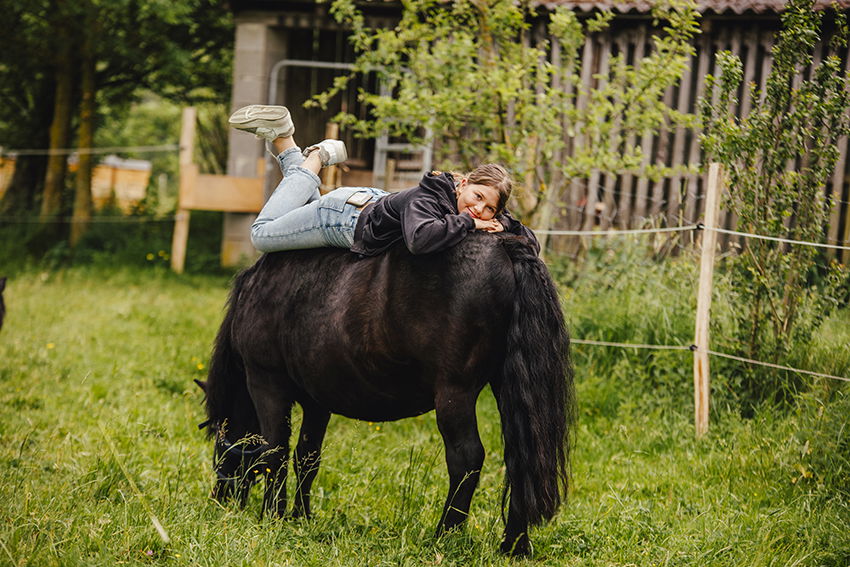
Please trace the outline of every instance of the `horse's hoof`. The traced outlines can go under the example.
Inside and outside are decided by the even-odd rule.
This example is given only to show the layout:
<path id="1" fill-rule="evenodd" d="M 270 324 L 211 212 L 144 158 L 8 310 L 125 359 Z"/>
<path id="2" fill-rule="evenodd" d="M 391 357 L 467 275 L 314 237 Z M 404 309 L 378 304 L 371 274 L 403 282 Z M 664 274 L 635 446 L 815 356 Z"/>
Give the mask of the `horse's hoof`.
<path id="1" fill-rule="evenodd" d="M 313 515 L 309 512 L 305 512 L 300 510 L 294 509 L 287 517 L 288 519 L 293 520 L 310 520 Z"/>
<path id="2" fill-rule="evenodd" d="M 220 504 L 223 505 L 233 498 L 233 488 L 226 483 L 216 483 L 211 492 L 210 497 Z"/>
<path id="3" fill-rule="evenodd" d="M 531 546 L 528 538 L 525 534 L 519 535 L 519 537 L 512 541 L 504 540 L 500 546 L 500 553 L 514 557 L 527 557 L 531 555 Z"/>

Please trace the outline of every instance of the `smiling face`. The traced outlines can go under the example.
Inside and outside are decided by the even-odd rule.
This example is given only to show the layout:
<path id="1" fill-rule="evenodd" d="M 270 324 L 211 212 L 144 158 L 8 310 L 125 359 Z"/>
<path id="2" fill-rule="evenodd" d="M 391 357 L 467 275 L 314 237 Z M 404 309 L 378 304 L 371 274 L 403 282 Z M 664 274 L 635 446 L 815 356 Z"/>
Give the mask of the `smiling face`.
<path id="1" fill-rule="evenodd" d="M 483 220 L 490 220 L 494 218 L 498 212 L 499 207 L 500 195 L 498 190 L 489 186 L 485 185 L 469 183 L 465 177 L 457 187 L 458 213 L 466 213 L 473 218 L 477 218 Z"/>

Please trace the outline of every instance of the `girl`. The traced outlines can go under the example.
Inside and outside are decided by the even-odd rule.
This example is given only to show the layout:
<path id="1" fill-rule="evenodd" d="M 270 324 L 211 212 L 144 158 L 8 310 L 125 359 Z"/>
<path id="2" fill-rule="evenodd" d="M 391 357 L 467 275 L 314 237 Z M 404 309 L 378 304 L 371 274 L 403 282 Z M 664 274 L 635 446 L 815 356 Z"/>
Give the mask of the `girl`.
<path id="1" fill-rule="evenodd" d="M 424 254 L 443 250 L 456 244 L 474 229 L 492 232 L 506 231 L 527 237 L 539 248 L 533 233 L 504 210 L 512 188 L 511 178 L 504 168 L 495 164 L 483 164 L 467 176 L 458 178 L 448 173 L 432 172 L 424 176 L 417 187 L 396 193 L 365 187 L 341 187 L 323 196 L 319 192 L 321 181 L 317 175 L 322 167 L 344 162 L 347 157 L 344 142 L 337 140 L 325 140 L 302 151 L 294 142 L 294 127 L 288 108 L 281 106 L 250 105 L 237 110 L 228 121 L 234 128 L 250 132 L 272 144 L 284 177 L 259 214 L 252 227 L 251 239 L 255 247 L 263 252 L 321 247 L 343 247 L 365 256 L 379 255 L 401 240 L 412 254 Z"/>

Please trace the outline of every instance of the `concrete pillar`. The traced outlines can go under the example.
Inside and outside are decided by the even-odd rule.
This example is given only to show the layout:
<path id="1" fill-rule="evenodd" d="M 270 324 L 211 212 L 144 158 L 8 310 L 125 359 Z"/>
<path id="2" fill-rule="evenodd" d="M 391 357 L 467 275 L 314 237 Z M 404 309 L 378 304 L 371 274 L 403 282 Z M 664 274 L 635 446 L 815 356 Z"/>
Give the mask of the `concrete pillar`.
<path id="1" fill-rule="evenodd" d="M 268 102 L 269 76 L 272 66 L 278 61 L 286 57 L 286 32 L 272 27 L 275 22 L 273 18 L 249 15 L 237 17 L 236 25 L 235 51 L 231 111 L 249 104 L 264 104 Z M 246 263 L 256 257 L 257 253 L 250 241 L 250 228 L 256 215 L 239 213 L 225 213 L 224 218 L 221 262 L 223 266 L 232 266 Z M 227 175 L 249 177 L 257 177 L 259 164 L 265 153 L 263 142 L 246 133 L 230 129 Z"/>

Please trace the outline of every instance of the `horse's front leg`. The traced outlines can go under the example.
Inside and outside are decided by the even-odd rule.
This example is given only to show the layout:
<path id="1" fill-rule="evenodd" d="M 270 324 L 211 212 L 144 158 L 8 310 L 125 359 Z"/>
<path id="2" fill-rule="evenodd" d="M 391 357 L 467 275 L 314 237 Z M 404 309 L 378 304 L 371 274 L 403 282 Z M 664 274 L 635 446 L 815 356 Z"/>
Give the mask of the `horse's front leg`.
<path id="1" fill-rule="evenodd" d="M 475 409 L 476 395 L 467 391 L 444 391 L 438 393 L 436 401 L 436 415 L 438 426 L 445 444 L 446 459 L 450 482 L 448 495 L 437 531 L 438 536 L 444 531 L 450 530 L 462 524 L 468 516 L 471 500 L 478 483 L 485 455 L 478 431 Z"/>
<path id="2" fill-rule="evenodd" d="M 281 517 L 285 515 L 287 507 L 286 480 L 288 471 L 289 441 L 291 434 L 291 416 L 292 398 L 286 390 L 279 375 L 260 370 L 247 368 L 249 390 L 257 412 L 262 436 L 266 441 L 268 449 L 264 453 L 258 465 L 266 475 L 266 480 L 263 503 L 263 512 L 267 511 L 274 517 Z"/>
<path id="3" fill-rule="evenodd" d="M 329 412 L 312 403 L 302 403 L 303 413 L 303 418 L 294 455 L 294 469 L 297 481 L 295 492 L 295 499 L 292 516 L 309 518 L 311 514 L 310 503 L 310 491 L 320 465 L 321 449 L 330 416 Z"/>

